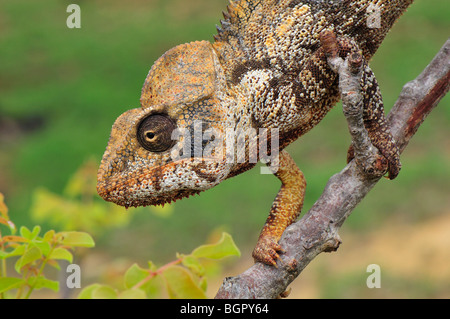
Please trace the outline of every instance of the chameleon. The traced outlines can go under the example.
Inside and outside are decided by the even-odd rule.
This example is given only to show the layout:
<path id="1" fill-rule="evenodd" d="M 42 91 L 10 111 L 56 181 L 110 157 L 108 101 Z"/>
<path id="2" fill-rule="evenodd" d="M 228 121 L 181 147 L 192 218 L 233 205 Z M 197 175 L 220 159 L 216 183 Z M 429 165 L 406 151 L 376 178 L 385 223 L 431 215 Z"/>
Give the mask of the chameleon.
<path id="1" fill-rule="evenodd" d="M 338 75 L 327 65 L 327 56 L 321 41 L 321 35 L 325 32 L 335 34 L 337 45 L 337 54 L 344 59 L 355 51 L 363 56 L 360 85 L 364 103 L 363 112 L 364 125 L 373 144 L 387 163 L 387 177 L 394 180 L 401 167 L 398 149 L 386 123 L 381 93 L 374 74 L 368 63 L 397 19 L 404 13 L 413 0 L 233 0 L 229 4 L 213 41 L 197 41 L 179 45 L 167 51 L 152 66 L 143 84 L 140 99 L 140 107 L 128 110 L 118 117 L 112 127 L 109 140 L 97 173 L 97 192 L 105 200 L 127 207 L 161 205 L 205 191 L 232 177 L 251 169 L 264 158 L 269 169 L 281 182 L 281 187 L 275 198 L 252 255 L 256 262 L 276 266 L 283 250 L 278 242 L 286 228 L 298 218 L 302 208 L 306 186 L 305 177 L 285 148 L 319 123 L 340 99 Z M 266 148 L 266 155 L 258 146 L 273 137 L 277 143 Z M 237 132 L 253 132 L 242 143 L 237 143 Z M 347 161 L 353 160 L 354 154 L 350 145 Z"/>

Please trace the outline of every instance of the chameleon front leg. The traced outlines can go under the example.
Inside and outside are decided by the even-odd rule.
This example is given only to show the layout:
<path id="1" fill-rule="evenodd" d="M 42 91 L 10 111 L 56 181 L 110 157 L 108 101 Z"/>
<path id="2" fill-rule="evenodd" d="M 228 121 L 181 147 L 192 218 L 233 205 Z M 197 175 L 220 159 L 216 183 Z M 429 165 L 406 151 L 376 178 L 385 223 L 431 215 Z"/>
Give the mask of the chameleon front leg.
<path id="1" fill-rule="evenodd" d="M 283 251 L 278 242 L 285 229 L 296 220 L 300 213 L 303 203 L 306 185 L 306 182 L 303 174 L 289 154 L 284 150 L 279 153 L 279 164 L 274 175 L 279 178 L 282 183 L 281 187 L 273 203 L 268 217 L 259 237 L 257 244 L 252 254 L 255 260 L 266 264 L 276 266 L 276 260 L 280 258 L 278 253 Z"/>

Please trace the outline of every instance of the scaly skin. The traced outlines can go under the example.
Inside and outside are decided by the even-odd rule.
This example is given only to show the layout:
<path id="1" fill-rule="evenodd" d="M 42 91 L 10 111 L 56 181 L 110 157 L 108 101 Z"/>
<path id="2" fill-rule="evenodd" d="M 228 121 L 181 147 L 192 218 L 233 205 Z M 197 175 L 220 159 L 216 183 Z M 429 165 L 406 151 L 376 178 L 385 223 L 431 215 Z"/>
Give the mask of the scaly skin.
<path id="1" fill-rule="evenodd" d="M 231 177 L 250 169 L 264 156 L 257 146 L 268 141 L 261 135 L 264 131 L 279 138 L 278 147 L 271 144 L 268 151 L 270 170 L 283 182 L 253 253 L 254 259 L 274 266 L 282 249 L 277 243 L 285 228 L 298 217 L 303 203 L 305 181 L 303 175 L 284 148 L 318 124 L 339 99 L 337 75 L 329 68 L 319 37 L 326 31 L 335 33 L 338 43 L 338 55 L 344 58 L 351 52 L 360 51 L 365 59 L 361 86 L 364 97 L 364 121 L 372 142 L 389 163 L 389 178 L 395 178 L 400 170 L 399 152 L 385 122 L 382 99 L 374 74 L 367 64 L 396 20 L 413 0 L 333 0 L 241 0 L 231 2 L 213 43 L 203 41 L 180 45 L 170 50 L 155 62 L 146 79 L 141 94 L 141 108 L 129 110 L 120 116 L 113 125 L 109 142 L 98 172 L 98 192 L 104 199 L 126 207 L 164 204 L 208 189 Z M 380 26 L 369 26 L 370 10 L 374 6 L 380 11 Z M 238 143 L 232 132 L 256 133 L 252 138 L 245 138 L 243 144 Z M 349 160 L 353 157 L 350 149 Z"/>

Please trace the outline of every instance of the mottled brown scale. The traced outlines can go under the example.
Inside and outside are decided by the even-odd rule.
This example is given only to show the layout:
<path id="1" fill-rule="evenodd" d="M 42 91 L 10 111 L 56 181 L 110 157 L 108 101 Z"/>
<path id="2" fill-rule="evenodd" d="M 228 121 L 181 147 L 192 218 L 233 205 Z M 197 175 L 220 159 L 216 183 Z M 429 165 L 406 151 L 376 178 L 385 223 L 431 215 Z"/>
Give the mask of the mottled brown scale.
<path id="1" fill-rule="evenodd" d="M 196 194 L 212 187 L 255 166 L 254 162 L 249 161 L 251 146 L 260 140 L 259 135 L 253 140 L 246 140 L 244 147 L 234 148 L 228 154 L 218 147 L 206 155 L 206 151 L 214 142 L 221 141 L 224 146 L 230 141 L 229 131 L 257 129 L 279 130 L 279 166 L 269 166 L 282 185 L 274 202 L 253 254 L 256 260 L 275 266 L 281 250 L 278 241 L 285 228 L 297 218 L 302 207 L 305 184 L 303 175 L 284 148 L 318 124 L 339 99 L 338 77 L 327 65 L 327 55 L 336 54 L 345 59 L 350 53 L 361 52 L 363 59 L 361 86 L 364 103 L 364 123 L 372 142 L 388 162 L 390 179 L 398 175 L 400 165 L 398 149 L 386 125 L 381 94 L 374 75 L 367 63 L 373 55 L 396 20 L 413 0 L 238 0 L 231 1 L 212 44 L 204 41 L 180 45 L 166 52 L 152 67 L 144 83 L 141 94 L 141 108 L 129 110 L 120 116 L 113 125 L 110 139 L 98 172 L 98 193 L 106 200 L 125 206 L 159 205 Z M 324 33 L 335 35 L 336 47 L 329 49 L 321 37 Z M 154 116 L 161 116 L 154 127 L 141 125 Z M 374 8 L 380 23 L 376 27 L 372 26 Z M 244 162 L 228 161 L 226 155 L 236 158 L 247 158 Z M 168 132 L 181 133 L 173 140 L 168 138 Z M 214 139 L 202 139 L 207 132 L 213 132 Z M 353 154 L 349 149 L 349 160 Z"/>

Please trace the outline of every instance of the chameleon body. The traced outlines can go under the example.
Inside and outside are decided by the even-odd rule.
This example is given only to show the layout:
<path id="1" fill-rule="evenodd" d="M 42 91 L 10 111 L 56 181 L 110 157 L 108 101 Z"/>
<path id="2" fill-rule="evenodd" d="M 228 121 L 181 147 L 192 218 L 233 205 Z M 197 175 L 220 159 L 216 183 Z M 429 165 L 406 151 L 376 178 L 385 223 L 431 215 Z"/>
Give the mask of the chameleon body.
<path id="1" fill-rule="evenodd" d="M 319 36 L 324 32 L 333 32 L 337 38 L 339 55 L 344 58 L 353 51 L 361 53 L 364 58 L 361 85 L 364 101 L 364 123 L 372 142 L 389 163 L 389 177 L 394 179 L 400 170 L 399 152 L 385 122 L 382 99 L 374 74 L 367 64 L 396 20 L 413 0 L 241 0 L 230 2 L 213 43 L 202 41 L 180 45 L 170 50 L 155 62 L 147 76 L 141 92 L 141 107 L 124 112 L 113 125 L 109 142 L 98 172 L 98 192 L 104 199 L 126 207 L 164 204 L 208 189 L 253 167 L 257 159 L 262 157 L 257 144 L 263 140 L 261 132 L 278 137 L 277 150 L 269 148 L 268 155 L 277 152 L 276 165 L 269 166 L 282 183 L 252 256 L 258 261 L 275 266 L 281 250 L 278 241 L 285 228 L 295 220 L 301 211 L 306 183 L 302 173 L 284 148 L 316 125 L 339 100 L 338 76 L 330 69 Z M 238 147 L 222 149 L 220 145 L 236 145 L 236 136 L 229 132 L 257 132 Z M 370 25 L 372 18 L 376 20 L 377 25 Z M 276 160 L 271 156 L 268 165 Z M 349 161 L 353 157 L 350 148 Z"/>

